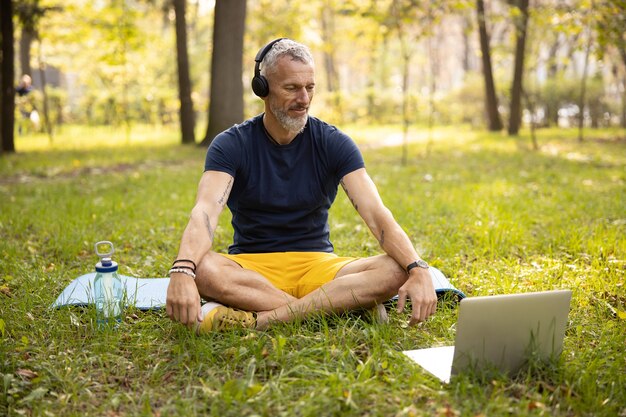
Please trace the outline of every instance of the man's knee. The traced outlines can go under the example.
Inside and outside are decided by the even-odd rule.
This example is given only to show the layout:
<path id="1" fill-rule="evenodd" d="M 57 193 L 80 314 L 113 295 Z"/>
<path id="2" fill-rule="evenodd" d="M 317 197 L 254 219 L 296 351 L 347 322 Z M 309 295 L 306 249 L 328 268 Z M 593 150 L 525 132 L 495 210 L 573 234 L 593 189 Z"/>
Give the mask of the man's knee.
<path id="1" fill-rule="evenodd" d="M 214 252 L 208 252 L 202 259 L 198 265 L 196 282 L 202 296 L 214 299 L 220 300 L 224 298 L 233 287 L 229 284 L 228 280 L 224 279 L 225 273 L 225 268 L 232 267 L 228 262 L 233 262 Z"/>
<path id="2" fill-rule="evenodd" d="M 366 259 L 366 270 L 372 271 L 376 276 L 375 284 L 372 289 L 376 290 L 377 294 L 376 298 L 383 299 L 387 299 L 397 295 L 399 288 L 406 282 L 407 276 L 406 272 L 394 259 L 387 255 L 379 255 Z"/>
<path id="3" fill-rule="evenodd" d="M 387 255 L 382 255 L 380 260 L 381 266 L 384 270 L 384 275 L 389 278 L 385 282 L 389 292 L 394 293 L 391 295 L 396 295 L 399 288 L 406 282 L 407 278 L 407 273 L 394 259 Z"/>

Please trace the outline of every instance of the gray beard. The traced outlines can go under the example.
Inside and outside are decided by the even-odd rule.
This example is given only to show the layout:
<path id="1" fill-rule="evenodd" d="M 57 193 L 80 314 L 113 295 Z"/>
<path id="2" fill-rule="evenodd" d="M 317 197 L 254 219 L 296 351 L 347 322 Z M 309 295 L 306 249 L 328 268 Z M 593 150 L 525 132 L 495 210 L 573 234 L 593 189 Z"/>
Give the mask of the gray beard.
<path id="1" fill-rule="evenodd" d="M 290 116 L 285 112 L 281 109 L 275 108 L 271 102 L 270 104 L 270 109 L 275 116 L 282 128 L 286 130 L 291 134 L 296 135 L 302 132 L 306 124 L 308 118 L 308 114 L 300 118 L 295 118 Z"/>

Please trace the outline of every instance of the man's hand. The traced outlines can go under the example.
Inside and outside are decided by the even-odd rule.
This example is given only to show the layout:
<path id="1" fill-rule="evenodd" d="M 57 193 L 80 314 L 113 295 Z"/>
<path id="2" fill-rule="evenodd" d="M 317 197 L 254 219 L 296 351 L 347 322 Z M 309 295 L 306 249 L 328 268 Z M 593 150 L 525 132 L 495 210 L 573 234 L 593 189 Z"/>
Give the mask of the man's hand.
<path id="1" fill-rule="evenodd" d="M 424 321 L 435 312 L 437 304 L 437 299 L 430 273 L 427 269 L 419 268 L 412 268 L 409 277 L 403 286 L 398 290 L 398 297 L 397 311 L 401 313 L 404 309 L 407 297 L 411 300 L 412 306 L 412 313 L 409 322 L 411 326 Z"/>
<path id="2" fill-rule="evenodd" d="M 166 308 L 168 316 L 172 319 L 190 327 L 202 320 L 200 304 L 200 295 L 193 279 L 186 274 L 178 273 L 172 273 L 167 291 Z"/>

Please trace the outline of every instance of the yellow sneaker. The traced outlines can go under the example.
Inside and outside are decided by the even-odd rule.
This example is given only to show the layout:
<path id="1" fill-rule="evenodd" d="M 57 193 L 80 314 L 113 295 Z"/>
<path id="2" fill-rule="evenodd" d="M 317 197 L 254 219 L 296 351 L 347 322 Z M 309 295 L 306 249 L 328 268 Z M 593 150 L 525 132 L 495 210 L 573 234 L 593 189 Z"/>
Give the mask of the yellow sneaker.
<path id="1" fill-rule="evenodd" d="M 255 328 L 256 324 L 256 318 L 254 313 L 235 309 L 227 307 L 215 302 L 208 302 L 202 306 L 202 310 L 203 320 L 198 325 L 196 329 L 197 333 L 203 334 L 215 331 L 221 331 L 240 328 Z"/>

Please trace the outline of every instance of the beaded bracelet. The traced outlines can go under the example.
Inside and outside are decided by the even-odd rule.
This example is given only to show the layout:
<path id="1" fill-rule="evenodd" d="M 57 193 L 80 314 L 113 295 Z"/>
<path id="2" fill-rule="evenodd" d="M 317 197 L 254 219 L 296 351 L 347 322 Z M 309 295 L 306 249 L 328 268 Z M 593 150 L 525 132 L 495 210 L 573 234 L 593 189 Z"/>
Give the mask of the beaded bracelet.
<path id="1" fill-rule="evenodd" d="M 191 277 L 195 280 L 196 278 L 196 274 L 191 270 L 187 268 L 174 267 L 169 270 L 168 275 L 170 275 L 173 273 L 182 273 Z"/>

